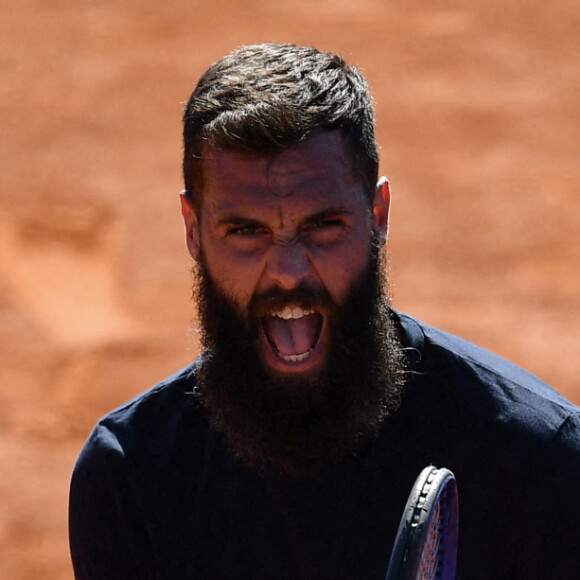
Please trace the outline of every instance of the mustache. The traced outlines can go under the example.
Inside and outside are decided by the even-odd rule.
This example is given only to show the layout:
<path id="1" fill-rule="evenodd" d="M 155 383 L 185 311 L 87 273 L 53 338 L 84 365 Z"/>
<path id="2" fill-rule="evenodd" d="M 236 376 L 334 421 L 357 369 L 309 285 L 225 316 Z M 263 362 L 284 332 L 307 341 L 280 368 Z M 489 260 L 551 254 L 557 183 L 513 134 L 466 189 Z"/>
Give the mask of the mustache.
<path id="1" fill-rule="evenodd" d="M 337 310 L 338 306 L 324 287 L 314 287 L 302 284 L 290 290 L 286 290 L 279 287 L 274 287 L 266 291 L 253 295 L 250 301 L 248 311 L 251 318 L 259 318 L 280 310 L 289 304 L 298 306 L 305 310 L 315 310 L 320 312 L 331 313 Z"/>

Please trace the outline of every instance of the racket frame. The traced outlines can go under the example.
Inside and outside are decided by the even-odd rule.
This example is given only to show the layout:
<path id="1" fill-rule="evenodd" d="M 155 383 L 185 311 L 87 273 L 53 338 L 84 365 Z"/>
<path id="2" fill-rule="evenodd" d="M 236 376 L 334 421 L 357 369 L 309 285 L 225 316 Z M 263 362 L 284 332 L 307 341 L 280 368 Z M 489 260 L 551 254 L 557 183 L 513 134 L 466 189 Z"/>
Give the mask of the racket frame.
<path id="1" fill-rule="evenodd" d="M 442 514 L 444 530 L 441 560 L 437 575 L 432 579 L 455 580 L 458 532 L 458 500 L 457 487 L 454 475 L 449 469 L 430 466 L 423 469 L 413 486 L 403 513 L 391 555 L 386 580 L 419 580 L 418 574 L 424 550 L 431 548 L 425 545 L 428 539 L 428 530 L 438 510 L 443 510 Z"/>

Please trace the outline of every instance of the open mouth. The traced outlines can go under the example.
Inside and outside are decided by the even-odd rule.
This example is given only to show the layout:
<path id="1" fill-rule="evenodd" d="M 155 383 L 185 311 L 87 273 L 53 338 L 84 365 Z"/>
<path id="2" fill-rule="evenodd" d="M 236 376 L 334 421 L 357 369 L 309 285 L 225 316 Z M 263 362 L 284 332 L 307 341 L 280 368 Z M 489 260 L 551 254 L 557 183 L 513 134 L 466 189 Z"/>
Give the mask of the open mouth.
<path id="1" fill-rule="evenodd" d="M 282 310 L 271 313 L 261 319 L 265 336 L 271 348 L 280 360 L 286 363 L 300 363 L 307 360 L 315 350 L 319 342 L 324 320 L 322 315 L 314 310 L 308 310 L 296 305 L 286 305 Z"/>

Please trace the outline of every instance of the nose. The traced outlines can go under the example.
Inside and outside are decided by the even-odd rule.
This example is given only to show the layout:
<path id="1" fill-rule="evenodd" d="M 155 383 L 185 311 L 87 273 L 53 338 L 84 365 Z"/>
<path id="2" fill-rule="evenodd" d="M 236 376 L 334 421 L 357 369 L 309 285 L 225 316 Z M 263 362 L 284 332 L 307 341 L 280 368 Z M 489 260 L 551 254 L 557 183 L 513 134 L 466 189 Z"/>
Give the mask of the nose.
<path id="1" fill-rule="evenodd" d="M 266 270 L 266 274 L 270 280 L 280 287 L 289 290 L 295 288 L 308 276 L 310 269 L 310 261 L 304 248 L 298 243 L 290 244 L 274 244 L 269 250 L 267 258 Z"/>

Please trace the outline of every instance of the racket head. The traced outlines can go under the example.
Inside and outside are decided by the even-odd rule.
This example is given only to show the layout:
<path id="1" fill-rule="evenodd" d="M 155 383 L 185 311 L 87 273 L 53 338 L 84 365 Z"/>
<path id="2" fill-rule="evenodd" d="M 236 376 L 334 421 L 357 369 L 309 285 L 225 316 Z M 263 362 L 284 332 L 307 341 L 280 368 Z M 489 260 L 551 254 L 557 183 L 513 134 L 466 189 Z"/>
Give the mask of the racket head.
<path id="1" fill-rule="evenodd" d="M 386 580 L 455 580 L 458 532 L 458 498 L 456 481 L 452 472 L 447 469 L 430 466 L 423 469 L 413 486 L 403 513 L 391 555 Z"/>

